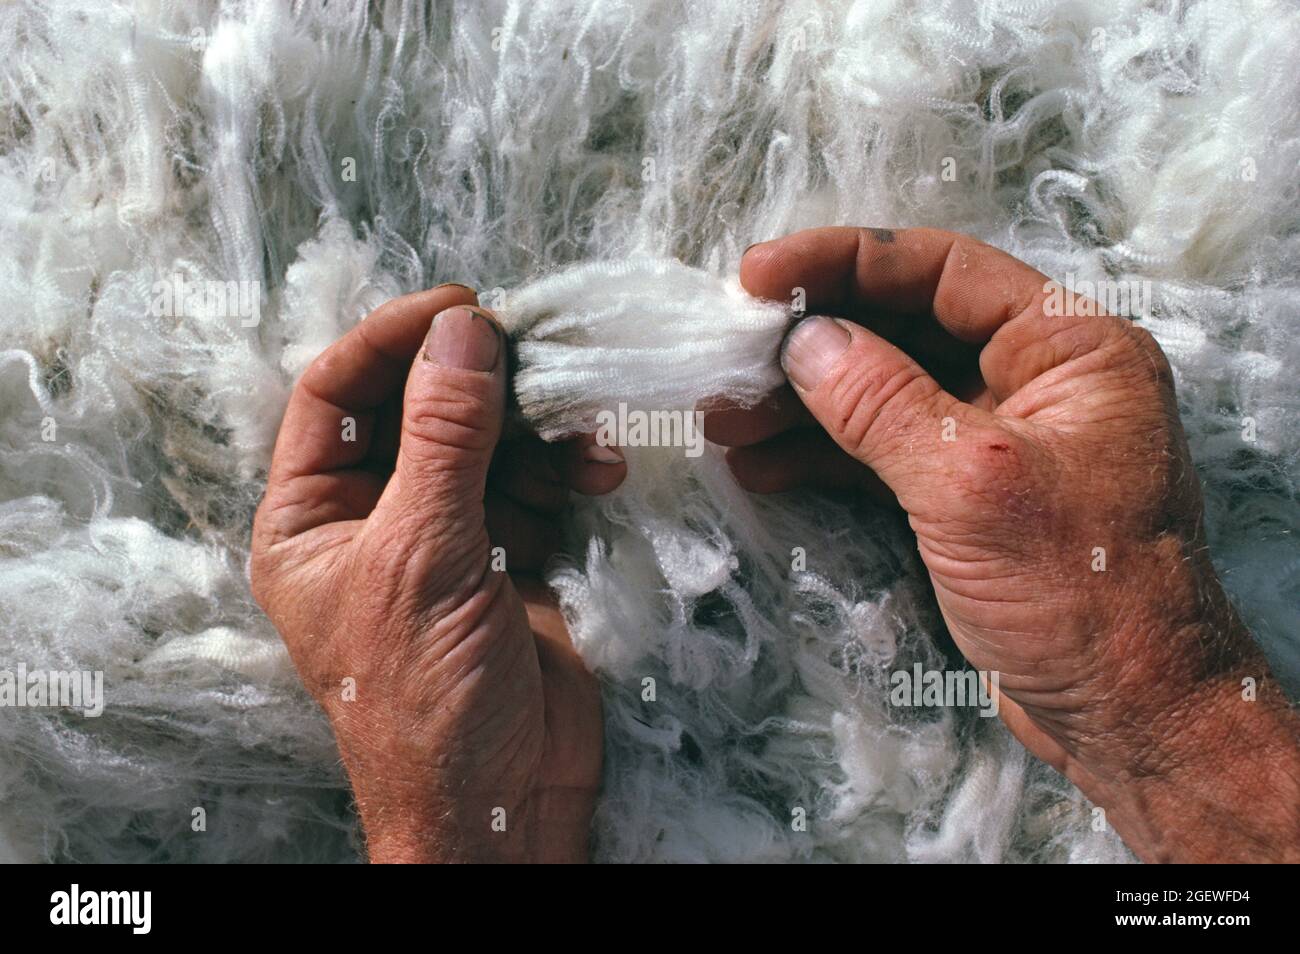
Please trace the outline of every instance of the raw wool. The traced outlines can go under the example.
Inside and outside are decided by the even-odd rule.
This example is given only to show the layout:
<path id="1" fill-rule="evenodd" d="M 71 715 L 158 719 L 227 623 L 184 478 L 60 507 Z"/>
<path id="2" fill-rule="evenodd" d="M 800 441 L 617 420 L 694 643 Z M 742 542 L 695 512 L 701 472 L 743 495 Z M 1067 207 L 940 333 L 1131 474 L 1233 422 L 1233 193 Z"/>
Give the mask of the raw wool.
<path id="1" fill-rule="evenodd" d="M 638 257 L 617 262 L 589 264 L 567 269 L 501 298 L 499 312 L 505 327 L 517 341 L 518 370 L 513 381 L 516 397 L 530 424 L 545 440 L 596 429 L 597 415 L 635 397 L 635 409 L 692 413 L 697 402 L 722 396 L 739 406 L 752 406 L 784 381 L 777 359 L 780 342 L 792 319 L 782 304 L 760 301 L 744 293 L 736 278 L 724 283 L 673 260 Z"/>
<path id="2" fill-rule="evenodd" d="M 1292 316 L 1300 261 L 1296 170 L 1300 157 L 1300 11 L 1264 0 L 926 3 L 814 0 L 695 4 L 656 0 L 327 3 L 48 0 L 0 6 L 0 239 L 0 641 L 3 666 L 103 669 L 109 704 L 102 718 L 30 709 L 0 712 L 0 852 L 7 858 L 77 860 L 355 859 L 358 847 L 329 734 L 246 587 L 248 529 L 291 382 L 317 352 L 385 298 L 446 280 L 473 284 L 518 327 L 522 411 L 551 432 L 619 398 L 636 407 L 688 409 L 698 397 L 768 383 L 785 311 L 737 298 L 730 278 L 746 245 L 809 224 L 933 225 L 972 232 L 1060 278 L 1152 281 L 1146 323 L 1169 351 L 1207 500 L 1210 543 L 1229 590 L 1293 689 L 1300 686 L 1296 391 L 1284 372 L 1300 363 Z M 974 712 L 891 709 L 882 680 L 894 667 L 951 665 L 903 528 L 865 505 L 826 499 L 750 497 L 733 486 L 716 452 L 634 448 L 628 486 L 573 513 L 570 554 L 553 575 L 581 651 L 603 678 L 608 736 L 606 791 L 596 816 L 597 856 L 606 860 L 1100 860 L 1125 856 L 1077 793 Z M 217 308 L 152 309 L 156 282 L 260 282 L 257 325 Z M 791 570 L 792 548 L 806 548 L 807 570 Z"/>
<path id="3" fill-rule="evenodd" d="M 616 861 L 953 860 L 1123 856 L 1113 839 L 1091 836 L 1082 804 L 1041 766 L 1027 774 L 1026 755 L 1002 728 L 966 710 L 914 710 L 889 705 L 890 673 L 902 668 L 949 669 L 955 664 L 932 639 L 938 623 L 916 584 L 920 571 L 900 522 L 863 505 L 817 496 L 754 497 L 736 487 L 718 447 L 693 460 L 682 445 L 628 447 L 629 478 L 615 494 L 575 502 L 569 553 L 550 576 L 582 656 L 604 680 L 607 768 L 596 831 L 599 856 Z M 775 355 L 789 320 L 785 306 L 740 298 L 734 284 L 670 262 L 636 260 L 575 266 L 504 297 L 499 313 L 518 341 L 517 398 L 524 417 L 546 436 L 592 429 L 596 412 L 623 403 L 634 411 L 686 412 L 713 398 L 750 405 L 781 381 Z M 1044 851 L 1045 831 L 1066 838 L 1068 849 Z M 1043 797 L 1022 801 L 1029 787 Z"/>

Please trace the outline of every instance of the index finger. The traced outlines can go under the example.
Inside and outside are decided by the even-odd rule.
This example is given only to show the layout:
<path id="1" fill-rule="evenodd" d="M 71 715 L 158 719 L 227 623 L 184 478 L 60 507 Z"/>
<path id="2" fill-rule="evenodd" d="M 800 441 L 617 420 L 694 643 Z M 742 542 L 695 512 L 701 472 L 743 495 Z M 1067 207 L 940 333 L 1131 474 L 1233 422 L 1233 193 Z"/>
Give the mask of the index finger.
<path id="1" fill-rule="evenodd" d="M 472 289 L 457 285 L 446 285 L 392 300 L 378 308 L 315 359 L 299 379 L 291 395 L 278 434 L 264 498 L 254 521 L 255 551 L 324 524 L 365 517 L 372 509 L 387 483 L 384 476 L 366 470 L 374 446 L 383 442 L 376 432 L 384 407 L 400 400 L 410 366 L 436 314 L 449 307 L 477 299 Z"/>
<path id="2" fill-rule="evenodd" d="M 807 311 L 843 313 L 846 309 L 881 310 L 886 320 L 899 315 L 930 314 L 944 331 L 963 342 L 983 344 L 1003 325 L 1028 310 L 1046 291 L 1047 277 L 1007 253 L 960 233 L 927 228 L 893 229 L 827 227 L 806 230 L 750 247 L 741 260 L 740 283 L 754 296 L 772 299 L 789 299 L 800 288 L 805 291 Z M 889 337 L 888 329 L 874 328 Z"/>
<path id="3" fill-rule="evenodd" d="M 365 458 L 372 435 L 375 409 L 402 392 L 409 369 L 436 314 L 452 306 L 478 303 L 475 292 L 463 285 L 447 284 L 391 300 L 374 311 L 318 356 L 300 377 L 291 396 L 279 432 L 271 466 L 270 483 L 355 466 Z M 350 440 L 342 439 L 344 418 L 352 418 L 355 430 Z"/>

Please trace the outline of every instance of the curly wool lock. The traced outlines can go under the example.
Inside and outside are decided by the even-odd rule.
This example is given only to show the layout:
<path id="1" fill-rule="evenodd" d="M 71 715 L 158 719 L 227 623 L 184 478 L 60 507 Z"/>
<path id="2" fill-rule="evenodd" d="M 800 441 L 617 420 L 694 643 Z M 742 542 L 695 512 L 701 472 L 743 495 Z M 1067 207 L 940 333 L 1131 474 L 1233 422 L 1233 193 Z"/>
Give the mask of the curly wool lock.
<path id="1" fill-rule="evenodd" d="M 251 601 L 245 571 L 249 525 L 289 387 L 311 358 L 384 299 L 445 280 L 475 284 L 518 334 L 520 408 L 536 429 L 555 434 L 605 407 L 684 408 L 719 392 L 749 401 L 780 378 L 773 359 L 786 311 L 744 298 L 727 279 L 746 244 L 803 226 L 836 223 L 934 225 L 970 232 L 1058 276 L 1153 283 L 1146 324 L 1169 352 L 1208 501 L 1208 533 L 1227 586 L 1291 687 L 1300 683 L 1296 396 L 1280 370 L 1300 363 L 1292 324 L 1300 250 L 1295 170 L 1300 159 L 1300 12 L 1267 0 L 929 3 L 805 0 L 689 5 L 657 0 L 485 0 L 476 3 L 30 0 L 0 7 L 0 228 L 6 252 L 0 263 L 0 643 L 10 666 L 105 672 L 106 710 L 98 720 L 55 710 L 0 711 L 0 856 L 60 860 L 350 860 L 360 849 L 327 725 L 299 687 L 274 630 Z M 634 448 L 627 485 L 608 499 L 581 502 L 570 525 L 570 555 L 552 574 L 580 650 L 603 679 L 608 748 L 595 851 L 600 860 L 1096 860 L 1125 857 L 1075 791 L 974 710 L 899 710 L 886 702 L 891 669 L 951 666 L 904 528 L 869 507 L 831 499 L 757 498 L 739 492 L 716 453 Z M 256 326 L 214 309 L 150 309 L 157 282 L 255 282 L 262 293 Z"/>

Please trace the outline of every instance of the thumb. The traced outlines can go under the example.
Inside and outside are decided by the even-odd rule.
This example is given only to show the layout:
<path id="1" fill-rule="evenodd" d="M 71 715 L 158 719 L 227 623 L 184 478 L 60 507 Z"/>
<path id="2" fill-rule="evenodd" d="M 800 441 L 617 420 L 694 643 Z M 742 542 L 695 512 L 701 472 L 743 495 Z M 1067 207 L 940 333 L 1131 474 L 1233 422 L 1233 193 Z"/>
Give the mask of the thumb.
<path id="1" fill-rule="evenodd" d="M 420 352 L 411 365 L 403 400 L 400 442 L 394 473 L 375 511 L 382 534 L 401 534 L 407 547 L 424 555 L 420 562 L 435 558 L 440 568 L 472 556 L 487 546 L 483 499 L 488 468 L 502 429 L 506 389 L 506 337 L 490 311 L 474 306 L 456 306 L 435 315 Z"/>
<path id="2" fill-rule="evenodd" d="M 892 344 L 863 327 L 844 320 L 815 316 L 804 319 L 788 334 L 781 351 L 781 364 L 799 397 L 822 426 L 845 452 L 870 468 L 889 486 L 905 509 L 914 514 L 924 495 L 942 489 L 944 450 L 951 447 L 957 423 L 979 412 L 948 393 L 912 358 Z"/>

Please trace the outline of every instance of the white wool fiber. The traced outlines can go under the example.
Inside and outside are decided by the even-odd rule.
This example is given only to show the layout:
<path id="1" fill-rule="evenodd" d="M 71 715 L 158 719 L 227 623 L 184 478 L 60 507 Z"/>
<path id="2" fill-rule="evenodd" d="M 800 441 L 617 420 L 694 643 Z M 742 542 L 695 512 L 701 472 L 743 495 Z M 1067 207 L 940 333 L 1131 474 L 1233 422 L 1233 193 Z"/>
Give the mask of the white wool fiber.
<path id="1" fill-rule="evenodd" d="M 25 0 L 0 6 L 0 539 L 0 668 L 102 670 L 108 703 L 98 719 L 61 709 L 0 709 L 0 858 L 72 861 L 356 860 L 360 846 L 327 724 L 298 684 L 274 629 L 250 598 L 246 573 L 250 525 L 292 381 L 318 352 L 387 298 L 448 280 L 475 285 L 516 334 L 519 409 L 538 431 L 557 435 L 616 405 L 685 410 L 713 394 L 750 402 L 774 382 L 785 307 L 745 299 L 734 284 L 738 258 L 748 244 L 812 224 L 931 225 L 973 233 L 1061 279 L 1152 282 L 1142 321 L 1168 350 L 1205 495 L 1210 547 L 1229 590 L 1290 688 L 1300 688 L 1300 577 L 1295 307 L 1300 261 L 1300 10 L 1283 2 L 776 0 L 683 4 L 674 0 L 566 0 L 346 3 L 317 0 Z M 1129 857 L 1074 789 L 973 709 L 896 709 L 885 698 L 892 669 L 955 666 L 904 526 L 864 502 L 803 495 L 756 498 L 737 489 L 717 451 L 631 448 L 629 482 L 609 498 L 578 502 L 553 576 L 578 646 L 603 683 L 608 743 L 594 849 L 597 860 L 1094 861 Z M 256 316 L 207 300 L 156 309 L 157 282 L 252 287 Z"/>
<path id="2" fill-rule="evenodd" d="M 692 412 L 698 402 L 725 397 L 737 406 L 752 406 L 784 381 L 777 360 L 781 338 L 791 322 L 787 309 L 778 303 L 764 302 L 745 294 L 735 278 L 724 283 L 672 260 L 641 257 L 615 263 L 590 264 L 567 269 L 505 297 L 499 313 L 507 330 L 517 338 L 518 371 L 513 382 L 518 401 L 536 430 L 547 440 L 596 427 L 596 414 L 636 397 L 636 409 Z"/>

